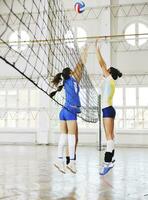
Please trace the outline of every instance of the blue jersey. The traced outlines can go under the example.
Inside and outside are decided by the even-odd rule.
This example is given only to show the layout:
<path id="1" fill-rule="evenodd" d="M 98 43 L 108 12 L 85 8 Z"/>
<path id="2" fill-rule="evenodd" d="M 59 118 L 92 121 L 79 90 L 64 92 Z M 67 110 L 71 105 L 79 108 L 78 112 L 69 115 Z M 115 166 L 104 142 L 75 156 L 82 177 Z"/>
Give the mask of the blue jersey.
<path id="1" fill-rule="evenodd" d="M 80 107 L 81 105 L 80 101 L 79 94 L 80 89 L 78 83 L 74 78 L 70 76 L 70 78 L 64 81 L 64 86 L 66 98 L 65 106 L 70 107 Z"/>

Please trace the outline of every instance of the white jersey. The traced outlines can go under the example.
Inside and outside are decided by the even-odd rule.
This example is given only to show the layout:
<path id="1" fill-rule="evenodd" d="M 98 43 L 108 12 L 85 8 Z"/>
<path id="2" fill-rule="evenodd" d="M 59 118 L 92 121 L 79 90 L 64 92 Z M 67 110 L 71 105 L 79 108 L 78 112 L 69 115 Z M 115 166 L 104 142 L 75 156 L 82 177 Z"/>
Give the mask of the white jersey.
<path id="1" fill-rule="evenodd" d="M 106 108 L 107 107 L 112 106 L 112 102 L 115 90 L 115 82 L 111 75 L 110 75 L 106 77 L 105 77 L 102 85 L 101 88 L 102 92 L 101 90 L 101 98 L 102 104 L 102 108 Z"/>

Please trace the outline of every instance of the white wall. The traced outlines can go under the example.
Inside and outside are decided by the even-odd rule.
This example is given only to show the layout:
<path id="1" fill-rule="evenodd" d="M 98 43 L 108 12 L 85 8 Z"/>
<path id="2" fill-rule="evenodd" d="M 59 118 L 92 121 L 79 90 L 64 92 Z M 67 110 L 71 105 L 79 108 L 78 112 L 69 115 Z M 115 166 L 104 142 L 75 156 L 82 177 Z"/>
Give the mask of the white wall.
<path id="1" fill-rule="evenodd" d="M 147 59 L 147 52 L 146 50 L 142 50 L 138 51 L 139 50 L 130 51 L 126 50 L 128 51 L 120 52 L 116 51 L 112 51 L 112 64 L 119 67 L 124 73 L 133 73 L 131 72 L 138 73 L 143 73 L 148 72 L 147 67 L 147 62 L 145 62 Z M 112 34 L 115 35 L 120 35 L 124 34 L 125 28 L 132 23 L 136 22 L 138 21 L 147 25 L 148 28 L 148 16 L 139 16 L 133 17 L 129 16 L 131 17 L 121 17 L 113 18 L 112 16 Z M 122 39 L 124 39 L 123 37 Z M 126 43 L 125 44 L 126 46 Z"/>

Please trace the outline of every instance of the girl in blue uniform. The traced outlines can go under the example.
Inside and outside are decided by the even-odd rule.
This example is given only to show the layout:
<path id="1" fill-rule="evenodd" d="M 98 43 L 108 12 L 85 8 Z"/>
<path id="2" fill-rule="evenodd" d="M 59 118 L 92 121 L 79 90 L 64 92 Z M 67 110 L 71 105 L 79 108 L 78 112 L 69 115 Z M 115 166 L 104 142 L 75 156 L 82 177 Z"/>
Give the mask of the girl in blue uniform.
<path id="1" fill-rule="evenodd" d="M 64 86 L 65 94 L 65 103 L 59 115 L 60 121 L 60 129 L 61 133 L 58 145 L 58 157 L 57 161 L 54 165 L 63 173 L 65 173 L 64 156 L 64 148 L 67 143 L 68 145 L 68 149 L 70 160 L 69 165 L 68 163 L 67 167 L 71 172 L 76 173 L 76 164 L 75 162 L 76 148 L 78 141 L 78 131 L 77 118 L 77 114 L 80 113 L 80 108 L 81 106 L 79 94 L 80 89 L 79 88 L 79 83 L 81 79 L 84 67 L 85 62 L 86 64 L 87 52 L 88 48 L 86 47 L 81 55 L 81 58 L 79 62 L 73 71 L 69 68 L 64 68 L 62 72 L 57 74 L 52 81 L 54 85 L 55 86 L 58 87 L 57 91 L 51 93 L 50 96 L 53 97 L 56 93 L 58 91 L 60 91 Z M 62 86 L 58 86 L 61 81 L 63 81 L 63 82 Z"/>
<path id="2" fill-rule="evenodd" d="M 116 113 L 114 107 L 112 106 L 114 93 L 115 91 L 115 80 L 116 80 L 123 75 L 122 74 L 118 69 L 112 67 L 108 68 L 101 54 L 99 47 L 97 45 L 97 41 L 96 44 L 96 49 L 97 57 L 98 61 L 103 73 L 104 81 L 102 87 L 102 92 L 101 96 L 102 102 L 103 122 L 106 138 L 107 142 L 107 146 L 104 158 L 104 162 L 102 168 L 100 172 L 100 175 L 104 175 L 109 172 L 109 171 L 113 166 L 114 146 L 114 122 Z"/>

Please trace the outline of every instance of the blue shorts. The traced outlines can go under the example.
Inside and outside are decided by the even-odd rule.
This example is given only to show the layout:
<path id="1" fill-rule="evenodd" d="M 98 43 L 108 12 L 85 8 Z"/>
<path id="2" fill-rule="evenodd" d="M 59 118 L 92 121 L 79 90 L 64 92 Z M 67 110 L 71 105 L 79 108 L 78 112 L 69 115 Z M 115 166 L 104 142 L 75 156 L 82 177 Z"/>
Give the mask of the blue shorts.
<path id="1" fill-rule="evenodd" d="M 68 111 L 66 108 L 62 108 L 62 110 L 60 112 L 59 116 L 60 120 L 65 120 L 63 121 L 72 120 L 77 120 L 77 112 L 74 111 L 76 110 L 69 109 L 72 111 Z"/>
<path id="2" fill-rule="evenodd" d="M 103 114 L 103 118 L 115 118 L 116 114 L 116 113 L 115 109 L 111 106 L 107 107 L 102 109 Z"/>

